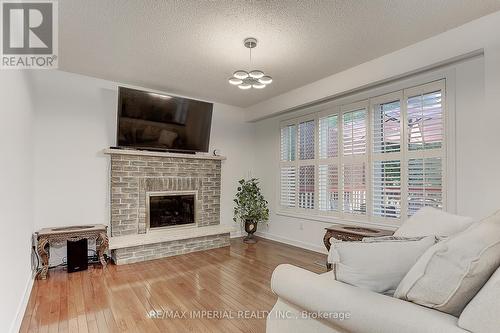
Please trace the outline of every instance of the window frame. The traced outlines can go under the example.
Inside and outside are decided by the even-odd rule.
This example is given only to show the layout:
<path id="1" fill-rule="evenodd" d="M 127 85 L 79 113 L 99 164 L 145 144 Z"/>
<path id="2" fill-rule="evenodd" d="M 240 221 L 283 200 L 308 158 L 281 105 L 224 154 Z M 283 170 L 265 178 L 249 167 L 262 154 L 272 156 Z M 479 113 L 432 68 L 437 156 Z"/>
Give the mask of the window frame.
<path id="1" fill-rule="evenodd" d="M 454 131 L 448 128 L 448 118 L 451 114 L 447 100 L 450 94 L 447 90 L 446 78 L 440 78 L 426 83 L 403 88 L 390 92 L 373 96 L 350 103 L 339 105 L 326 104 L 317 106 L 315 112 L 279 122 L 279 133 L 281 133 L 281 128 L 292 124 L 296 124 L 296 161 L 281 161 L 281 147 L 278 152 L 279 164 L 278 174 L 281 174 L 281 167 L 288 164 L 296 166 L 296 192 L 295 207 L 281 207 L 281 178 L 278 179 L 277 204 L 277 214 L 327 222 L 351 222 L 355 224 L 364 224 L 391 227 L 397 227 L 407 218 L 408 204 L 408 172 L 407 167 L 409 156 L 440 157 L 442 161 L 442 200 L 443 210 L 447 210 L 448 204 L 450 187 L 448 187 L 448 151 L 450 136 Z M 344 143 L 343 130 L 344 114 L 364 107 L 366 111 L 366 148 L 364 156 L 349 157 L 355 160 L 364 161 L 366 165 L 365 175 L 366 189 L 366 214 L 354 214 L 343 211 L 344 197 L 343 177 L 345 158 L 343 152 Z M 424 149 L 408 153 L 407 134 L 407 98 L 415 95 L 428 93 L 439 90 L 442 92 L 442 116 L 443 140 L 441 148 L 428 151 Z M 374 161 L 385 161 L 387 160 L 399 160 L 401 171 L 401 214 L 400 218 L 373 216 L 373 177 Z M 378 105 L 396 100 L 400 101 L 401 120 L 400 125 L 401 147 L 399 152 L 383 153 L 374 153 L 373 144 L 373 120 L 374 108 Z M 338 203 L 339 211 L 324 211 L 319 209 L 319 165 L 337 165 L 338 175 L 339 202 Z M 320 158 L 319 135 L 319 120 L 330 115 L 337 115 L 338 148 L 337 157 L 329 158 Z M 299 165 L 315 165 L 315 182 L 314 209 L 298 208 Z M 298 146 L 299 142 L 298 126 L 302 121 L 314 120 L 315 127 L 314 132 L 315 156 L 314 160 L 299 160 Z"/>

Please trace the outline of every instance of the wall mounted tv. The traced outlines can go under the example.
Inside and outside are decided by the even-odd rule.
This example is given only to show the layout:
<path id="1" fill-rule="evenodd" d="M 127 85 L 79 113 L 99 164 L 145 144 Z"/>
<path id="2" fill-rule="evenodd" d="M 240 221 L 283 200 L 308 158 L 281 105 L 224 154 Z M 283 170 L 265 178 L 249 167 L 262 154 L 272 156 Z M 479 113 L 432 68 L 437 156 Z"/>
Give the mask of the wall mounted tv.
<path id="1" fill-rule="evenodd" d="M 130 148 L 150 150 L 159 150 L 191 153 L 208 151 L 210 135 L 213 104 L 205 102 L 132 89 L 119 87 L 118 108 L 117 144 L 119 148 Z"/>

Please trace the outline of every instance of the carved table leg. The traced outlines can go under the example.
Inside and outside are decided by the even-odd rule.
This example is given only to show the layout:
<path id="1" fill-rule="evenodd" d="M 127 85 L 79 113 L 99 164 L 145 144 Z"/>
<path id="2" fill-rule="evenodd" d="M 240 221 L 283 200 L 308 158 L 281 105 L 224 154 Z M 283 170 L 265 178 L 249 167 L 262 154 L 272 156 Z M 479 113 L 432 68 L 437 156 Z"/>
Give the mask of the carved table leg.
<path id="1" fill-rule="evenodd" d="M 334 236 L 334 235 L 331 231 L 327 230 L 324 236 L 324 239 L 323 239 L 325 247 L 326 247 L 327 251 L 329 251 L 331 246 L 330 239 L 330 238 Z"/>
<path id="2" fill-rule="evenodd" d="M 98 237 L 97 240 L 97 250 L 99 258 L 100 261 L 104 269 L 105 266 L 106 268 L 106 262 L 104 256 L 105 251 L 108 249 L 109 241 L 108 236 L 106 232 L 101 232 Z"/>
<path id="3" fill-rule="evenodd" d="M 327 251 L 329 251 L 331 246 L 330 239 L 332 236 L 333 238 L 333 234 L 331 231 L 327 230 L 324 236 L 324 239 L 323 239 L 325 247 L 327 248 Z M 326 265 L 327 271 L 333 270 L 332 269 L 332 264 L 331 264 L 327 262 Z"/>
<path id="4" fill-rule="evenodd" d="M 47 278 L 48 269 L 49 265 L 49 243 L 47 238 L 40 238 L 38 241 L 37 251 L 41 259 L 42 263 L 42 269 L 39 275 L 39 278 L 43 280 Z"/>

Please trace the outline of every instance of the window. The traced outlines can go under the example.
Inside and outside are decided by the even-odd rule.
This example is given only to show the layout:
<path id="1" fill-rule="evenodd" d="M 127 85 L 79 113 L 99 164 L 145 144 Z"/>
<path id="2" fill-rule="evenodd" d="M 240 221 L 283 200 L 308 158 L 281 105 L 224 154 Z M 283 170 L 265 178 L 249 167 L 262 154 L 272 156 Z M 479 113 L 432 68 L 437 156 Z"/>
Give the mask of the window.
<path id="1" fill-rule="evenodd" d="M 343 194 L 343 212 L 354 214 L 366 214 L 367 185 L 366 180 L 367 148 L 367 108 L 364 102 L 359 105 L 354 105 L 343 108 L 342 119 L 343 147 L 342 162 Z"/>
<path id="2" fill-rule="evenodd" d="M 402 117 L 401 106 L 402 94 L 399 92 L 383 96 L 372 100 L 371 104 L 372 114 L 372 205 L 372 216 L 391 218 L 401 218 L 402 193 L 401 180 L 402 175 L 401 171 L 402 151 L 401 153 L 402 141 Z"/>
<path id="3" fill-rule="evenodd" d="M 314 142 L 315 138 L 314 135 L 314 131 L 315 123 L 313 119 L 308 121 L 300 122 L 298 127 L 299 131 L 298 136 L 299 134 L 299 160 L 307 160 L 314 159 L 314 153 L 315 146 Z"/>
<path id="4" fill-rule="evenodd" d="M 423 206 L 445 207 L 445 125 L 444 80 L 399 91 L 360 102 L 333 108 L 323 112 L 292 120 L 281 124 L 280 209 L 286 211 L 347 218 L 369 222 L 396 224 L 402 219 L 413 214 Z"/>
<path id="5" fill-rule="evenodd" d="M 404 92 L 407 110 L 407 121 L 406 119 L 408 157 L 407 161 L 408 169 L 407 183 L 408 191 L 408 217 L 422 207 L 429 206 L 443 208 L 444 204 L 443 171 L 444 149 L 444 90 L 433 85 L 429 85 L 422 87 L 417 87 Z"/>
<path id="6" fill-rule="evenodd" d="M 339 116 L 335 114 L 319 118 L 319 138 L 318 143 L 319 155 L 318 178 L 318 188 L 319 210 L 326 212 L 335 212 L 339 211 Z"/>
<path id="7" fill-rule="evenodd" d="M 295 153 L 296 147 L 295 149 L 296 133 L 296 125 L 290 125 L 281 129 L 281 161 L 295 161 Z"/>
<path id="8" fill-rule="evenodd" d="M 299 166 L 299 208 L 314 209 L 314 192 L 315 194 L 314 188 L 315 176 L 314 178 L 315 173 L 315 169 L 313 165 L 309 165 L 305 166 Z"/>
<path id="9" fill-rule="evenodd" d="M 280 174 L 280 205 L 283 207 L 295 207 L 296 179 L 296 168 L 294 164 L 296 151 L 296 125 L 289 125 L 281 128 L 281 150 L 280 155 L 282 164 Z"/>
<path id="10" fill-rule="evenodd" d="M 298 140 L 299 164 L 298 168 L 299 172 L 298 183 L 298 207 L 304 209 L 315 209 L 315 166 L 314 162 L 315 154 L 315 120 L 308 119 L 298 123 Z"/>

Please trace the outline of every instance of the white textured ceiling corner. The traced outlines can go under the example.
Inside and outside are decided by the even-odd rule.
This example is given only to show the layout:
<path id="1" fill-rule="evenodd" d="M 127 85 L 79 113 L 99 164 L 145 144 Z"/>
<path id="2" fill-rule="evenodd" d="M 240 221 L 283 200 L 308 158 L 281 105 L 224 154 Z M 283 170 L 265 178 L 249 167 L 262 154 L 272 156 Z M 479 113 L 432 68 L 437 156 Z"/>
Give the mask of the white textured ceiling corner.
<path id="1" fill-rule="evenodd" d="M 389 0 L 243 1 L 227 1 L 83 0 L 65 0 L 59 2 L 59 65 L 62 70 L 119 82 L 237 106 L 246 107 L 412 44 L 500 9 L 500 0 L 409 0 L 393 1 Z M 252 54 L 253 62 L 251 67 L 261 69 L 273 76 L 274 82 L 263 90 L 243 91 L 228 84 L 227 80 L 235 69 L 249 69 L 248 52 L 242 45 L 243 39 L 250 36 L 258 38 L 259 44 Z"/>

